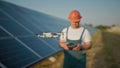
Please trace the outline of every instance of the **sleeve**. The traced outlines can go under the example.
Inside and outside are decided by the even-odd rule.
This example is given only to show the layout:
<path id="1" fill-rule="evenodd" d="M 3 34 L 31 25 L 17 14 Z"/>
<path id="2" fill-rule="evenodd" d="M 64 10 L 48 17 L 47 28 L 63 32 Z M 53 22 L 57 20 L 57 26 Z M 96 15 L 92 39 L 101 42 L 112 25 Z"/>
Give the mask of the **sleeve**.
<path id="1" fill-rule="evenodd" d="M 62 40 L 66 41 L 66 34 L 67 28 L 66 28 L 62 30 L 62 34 L 60 36 L 60 40 Z"/>
<path id="2" fill-rule="evenodd" d="M 90 42 L 91 40 L 91 36 L 88 30 L 86 28 L 85 31 L 83 41 L 86 42 Z"/>

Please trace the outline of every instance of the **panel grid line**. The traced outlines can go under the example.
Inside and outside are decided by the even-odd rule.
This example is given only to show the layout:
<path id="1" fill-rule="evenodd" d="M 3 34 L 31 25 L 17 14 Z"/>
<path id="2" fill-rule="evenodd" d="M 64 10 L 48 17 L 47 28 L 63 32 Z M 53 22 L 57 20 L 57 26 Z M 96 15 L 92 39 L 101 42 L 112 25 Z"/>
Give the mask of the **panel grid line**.
<path id="1" fill-rule="evenodd" d="M 7 68 L 7 67 L 0 62 L 0 68 Z"/>
<path id="2" fill-rule="evenodd" d="M 29 50 L 34 54 L 40 58 L 42 58 L 42 56 L 41 56 L 33 50 L 20 40 L 16 37 L 15 38 L 13 34 L 12 34 L 4 28 L 1 26 L 0 27 L 2 29 L 11 36 L 15 39 L 25 47 Z"/>

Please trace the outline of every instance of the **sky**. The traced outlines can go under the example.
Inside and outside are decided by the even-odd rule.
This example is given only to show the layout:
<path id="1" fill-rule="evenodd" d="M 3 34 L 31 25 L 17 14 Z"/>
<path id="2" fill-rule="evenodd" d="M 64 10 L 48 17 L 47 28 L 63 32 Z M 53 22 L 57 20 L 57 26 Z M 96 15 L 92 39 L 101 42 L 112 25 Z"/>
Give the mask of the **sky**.
<path id="1" fill-rule="evenodd" d="M 92 24 L 93 26 L 102 25 L 106 25 L 110 26 L 114 24 L 116 25 L 120 25 L 120 0 L 5 0 L 5 1 L 13 3 L 17 5 L 25 7 L 31 9 L 41 12 L 54 16 L 65 19 L 66 20 L 68 20 L 68 16 L 70 12 L 70 11 L 75 9 L 79 11 L 82 17 L 81 23 L 85 24 L 83 23 Z"/>

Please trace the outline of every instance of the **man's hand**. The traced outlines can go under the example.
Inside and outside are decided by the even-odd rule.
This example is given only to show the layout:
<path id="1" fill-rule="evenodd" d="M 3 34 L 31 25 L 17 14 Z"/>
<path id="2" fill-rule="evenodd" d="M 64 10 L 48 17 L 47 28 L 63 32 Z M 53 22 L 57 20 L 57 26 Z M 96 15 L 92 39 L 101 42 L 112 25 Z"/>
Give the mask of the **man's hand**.
<path id="1" fill-rule="evenodd" d="M 60 47 L 66 50 L 69 50 L 68 44 L 69 45 L 68 43 L 62 40 L 59 42 Z"/>
<path id="2" fill-rule="evenodd" d="M 78 51 L 79 51 L 81 47 L 80 48 L 80 44 L 76 44 L 74 48 L 73 49 L 73 50 Z"/>
<path id="3" fill-rule="evenodd" d="M 63 49 L 68 50 L 69 50 L 68 43 L 64 43 Z"/>
<path id="4" fill-rule="evenodd" d="M 88 42 L 84 43 L 84 45 L 76 44 L 74 48 L 72 49 L 75 50 L 77 51 L 82 49 L 83 50 L 87 50 L 91 48 L 91 42 Z"/>

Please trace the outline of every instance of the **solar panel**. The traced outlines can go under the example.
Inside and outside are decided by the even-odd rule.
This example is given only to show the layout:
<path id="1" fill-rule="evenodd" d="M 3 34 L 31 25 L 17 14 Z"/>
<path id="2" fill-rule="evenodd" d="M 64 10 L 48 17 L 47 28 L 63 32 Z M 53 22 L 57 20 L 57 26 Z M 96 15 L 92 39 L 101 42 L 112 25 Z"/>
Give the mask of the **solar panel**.
<path id="1" fill-rule="evenodd" d="M 2 39 L 2 37 L 10 37 L 10 35 L 6 33 L 6 32 L 1 29 L 0 30 L 0 39 Z"/>
<path id="2" fill-rule="evenodd" d="M 0 51 L 0 62 L 2 62 L 6 67 L 11 68 L 17 68 L 18 66 L 18 68 L 22 66 L 26 66 L 25 65 L 35 61 L 41 58 L 39 57 L 32 52 L 27 48 L 25 47 L 20 43 L 16 40 L 12 38 L 13 39 L 8 39 L 0 40 L 0 48 L 1 46 Z"/>
<path id="3" fill-rule="evenodd" d="M 39 40 L 38 38 L 32 37 L 28 37 L 30 38 L 24 38 L 20 39 L 20 40 L 30 47 L 32 49 L 37 53 L 43 57 L 49 56 L 48 55 L 49 53 L 49 55 L 54 53 L 55 52 L 55 48 L 53 47 L 52 46 L 52 45 L 41 39 Z M 31 43 L 31 41 L 32 41 L 32 42 Z"/>
<path id="4" fill-rule="evenodd" d="M 43 39 L 50 44 L 51 44 L 51 47 L 52 45 L 55 49 L 59 50 L 59 46 L 55 46 L 59 44 L 58 43 L 59 42 L 57 41 L 58 39 L 53 39 L 45 38 L 47 39 Z M 52 43 L 54 42 L 58 42 L 57 43 Z"/>
<path id="5" fill-rule="evenodd" d="M 7 16 L 3 13 L 2 12 L 0 9 L 0 18 L 1 16 L 0 20 L 7 20 L 8 18 L 8 16 Z"/>
<path id="6" fill-rule="evenodd" d="M 2 20 L 0 24 L 2 27 L 3 27 L 15 36 L 27 35 L 31 35 L 30 32 L 29 32 L 21 26 L 14 21 L 10 20 Z"/>
<path id="7" fill-rule="evenodd" d="M 14 5 L 14 4 L 9 3 L 2 1 L 0 1 L 0 67 L 17 68 L 26 67 L 45 58 L 56 53 L 57 52 L 61 50 L 58 45 L 58 38 L 54 39 L 46 38 L 39 38 L 36 36 L 34 35 L 44 32 L 60 32 L 62 28 L 66 27 L 67 25 L 66 21 L 62 19 L 39 12 L 29 9 Z"/>

